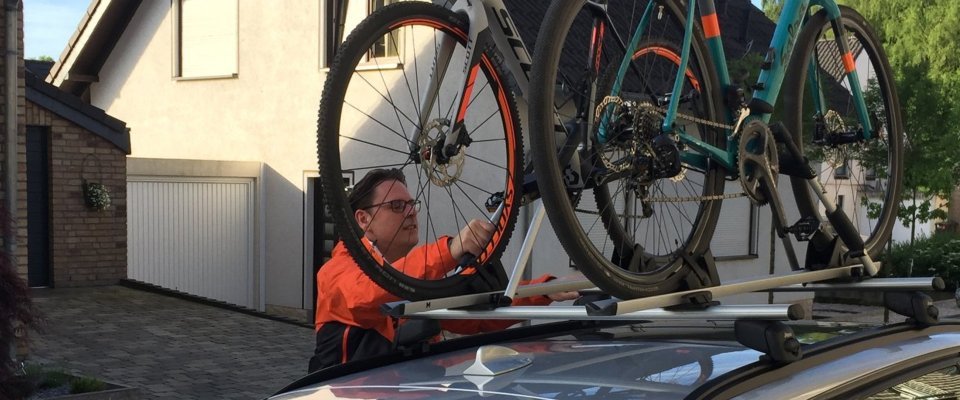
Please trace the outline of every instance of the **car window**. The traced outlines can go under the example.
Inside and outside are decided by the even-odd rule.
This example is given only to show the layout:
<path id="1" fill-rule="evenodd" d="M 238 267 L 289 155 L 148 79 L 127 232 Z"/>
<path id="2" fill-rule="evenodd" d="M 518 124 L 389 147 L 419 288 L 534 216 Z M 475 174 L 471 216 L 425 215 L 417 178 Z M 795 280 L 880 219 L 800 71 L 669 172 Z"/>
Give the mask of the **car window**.
<path id="1" fill-rule="evenodd" d="M 898 384 L 870 396 L 866 399 L 875 400 L 900 399 L 956 399 L 960 394 L 960 367 L 954 365 L 923 375 Z"/>

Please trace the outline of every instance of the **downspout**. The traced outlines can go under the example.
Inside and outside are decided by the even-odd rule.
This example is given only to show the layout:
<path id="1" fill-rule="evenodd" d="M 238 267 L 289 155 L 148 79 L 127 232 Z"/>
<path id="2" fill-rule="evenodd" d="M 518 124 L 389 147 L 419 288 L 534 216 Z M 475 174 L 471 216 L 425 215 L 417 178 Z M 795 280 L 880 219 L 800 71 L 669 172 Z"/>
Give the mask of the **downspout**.
<path id="1" fill-rule="evenodd" d="M 18 101 L 18 80 L 19 36 L 18 25 L 20 0 L 5 0 L 6 15 L 5 19 L 6 37 L 6 44 L 4 57 L 6 77 L 5 128 L 5 169 L 3 185 L 5 191 L 6 209 L 10 216 L 10 230 L 11 234 L 4 238 L 4 250 L 13 263 L 14 269 L 17 265 L 15 261 L 17 226 L 16 220 L 17 212 L 17 172 L 18 164 L 17 155 L 18 133 L 17 115 Z"/>

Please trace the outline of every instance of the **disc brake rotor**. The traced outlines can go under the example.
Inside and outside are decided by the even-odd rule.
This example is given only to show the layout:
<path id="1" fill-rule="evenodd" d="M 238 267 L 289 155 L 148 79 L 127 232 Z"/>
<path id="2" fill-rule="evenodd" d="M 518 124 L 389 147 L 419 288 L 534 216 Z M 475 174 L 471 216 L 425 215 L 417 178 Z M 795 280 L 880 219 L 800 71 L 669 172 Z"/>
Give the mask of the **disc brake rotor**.
<path id="1" fill-rule="evenodd" d="M 458 146 L 457 152 L 444 160 L 434 152 L 443 147 L 443 143 L 450 130 L 450 121 L 446 119 L 435 119 L 428 122 L 424 127 L 417 141 L 418 148 L 421 149 L 420 164 L 433 185 L 444 187 L 450 186 L 462 176 L 465 157 L 465 146 Z"/>

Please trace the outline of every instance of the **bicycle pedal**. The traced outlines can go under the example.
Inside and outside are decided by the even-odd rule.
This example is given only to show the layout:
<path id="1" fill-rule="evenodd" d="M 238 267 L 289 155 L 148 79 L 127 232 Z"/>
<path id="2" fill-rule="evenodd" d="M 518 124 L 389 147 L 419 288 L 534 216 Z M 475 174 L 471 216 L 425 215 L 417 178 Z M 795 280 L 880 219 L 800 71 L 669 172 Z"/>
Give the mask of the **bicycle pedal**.
<path id="1" fill-rule="evenodd" d="M 820 228 L 821 223 L 818 219 L 812 216 L 806 216 L 793 225 L 786 228 L 787 232 L 795 235 L 797 241 L 801 242 L 810 240 L 813 236 Z"/>
<path id="2" fill-rule="evenodd" d="M 503 192 L 496 192 L 489 197 L 485 202 L 485 207 L 488 212 L 495 212 L 499 206 L 504 200 L 504 196 Z"/>

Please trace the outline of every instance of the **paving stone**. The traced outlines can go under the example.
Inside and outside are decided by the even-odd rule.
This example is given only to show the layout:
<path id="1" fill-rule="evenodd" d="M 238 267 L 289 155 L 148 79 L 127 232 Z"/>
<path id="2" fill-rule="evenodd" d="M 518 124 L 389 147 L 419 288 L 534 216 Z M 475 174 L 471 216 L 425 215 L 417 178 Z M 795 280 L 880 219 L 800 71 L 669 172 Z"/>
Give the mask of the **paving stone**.
<path id="1" fill-rule="evenodd" d="M 61 368 L 68 372 L 101 378 L 117 384 L 140 388 L 145 399 L 250 399 L 263 398 L 305 374 L 305 366 L 313 350 L 314 339 L 312 329 L 162 295 L 118 286 L 109 287 L 34 290 L 33 295 L 36 306 L 44 314 L 47 327 L 41 332 L 32 334 L 31 359 Z"/>

